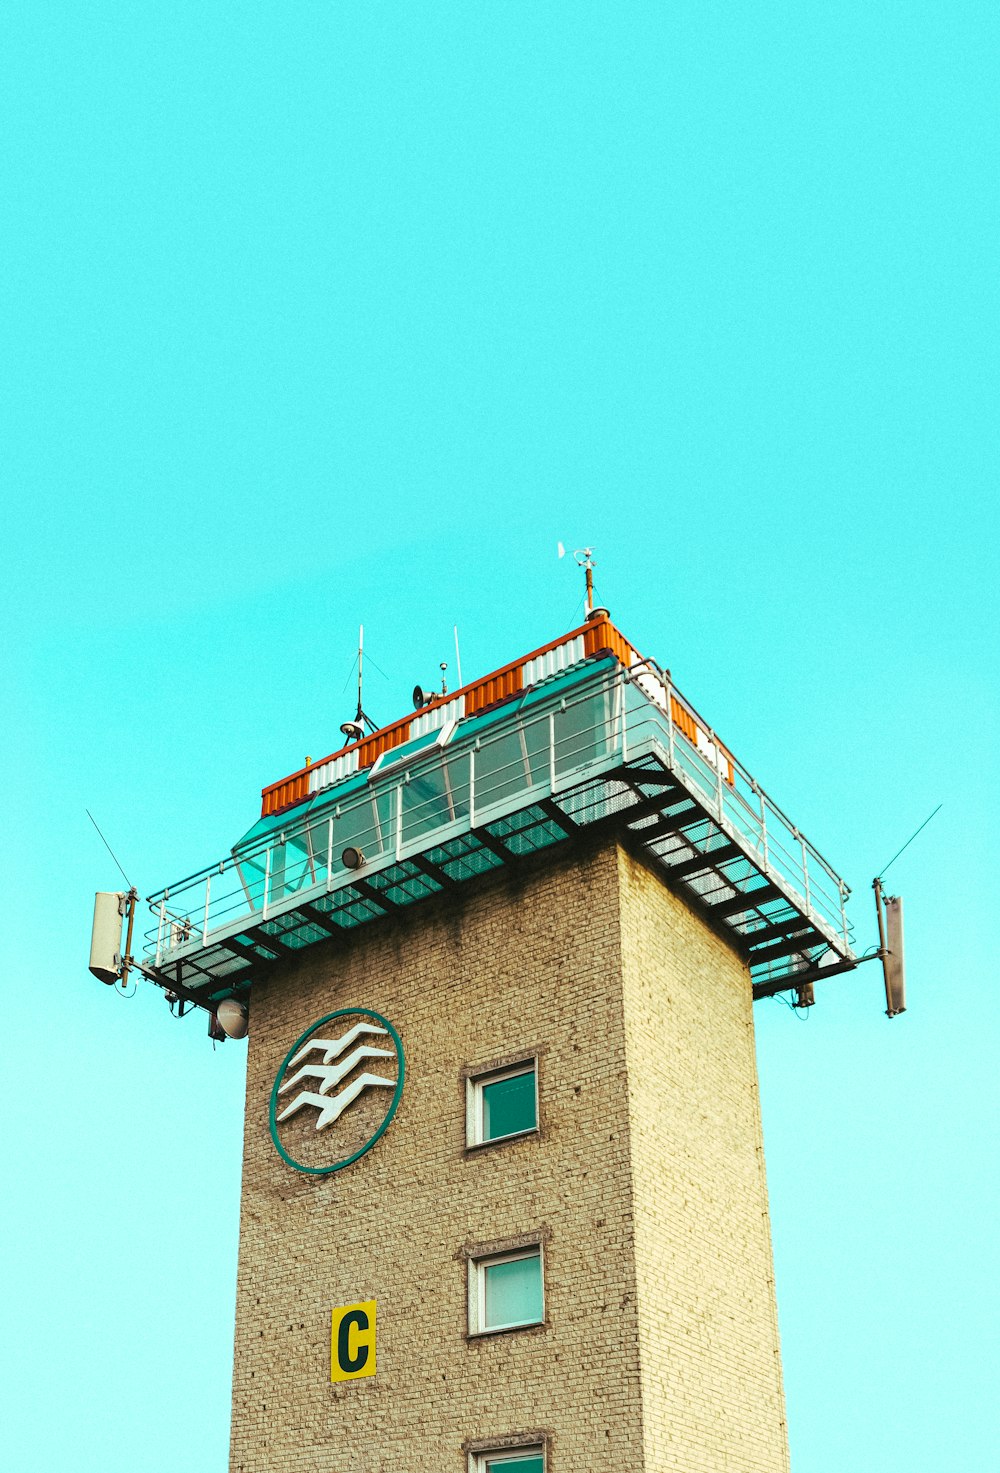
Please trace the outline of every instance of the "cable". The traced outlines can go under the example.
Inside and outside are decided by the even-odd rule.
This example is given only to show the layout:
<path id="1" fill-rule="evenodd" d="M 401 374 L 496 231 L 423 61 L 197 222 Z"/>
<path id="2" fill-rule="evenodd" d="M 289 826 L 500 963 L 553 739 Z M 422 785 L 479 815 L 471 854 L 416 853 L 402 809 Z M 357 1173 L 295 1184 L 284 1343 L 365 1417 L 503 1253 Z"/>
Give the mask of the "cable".
<path id="1" fill-rule="evenodd" d="M 90 811 L 85 809 L 85 811 L 93 824 L 108 851 L 122 875 L 130 890 L 134 889 L 132 883 L 127 876 L 96 821 Z"/>
<path id="2" fill-rule="evenodd" d="M 790 1002 L 783 993 L 774 993 L 775 999 L 783 1003 L 796 1016 L 798 1021 L 808 1021 L 809 1014 L 811 1013 L 811 1008 L 801 1008 Z"/>
<path id="3" fill-rule="evenodd" d="M 342 693 L 346 691 L 351 681 L 357 666 L 358 660 L 356 655 L 353 660 L 346 679 L 342 688 Z"/>
<path id="4" fill-rule="evenodd" d="M 940 803 L 935 809 L 910 837 L 902 847 L 884 867 L 879 872 L 879 878 L 883 878 L 887 870 L 914 840 L 940 810 L 944 803 Z"/>

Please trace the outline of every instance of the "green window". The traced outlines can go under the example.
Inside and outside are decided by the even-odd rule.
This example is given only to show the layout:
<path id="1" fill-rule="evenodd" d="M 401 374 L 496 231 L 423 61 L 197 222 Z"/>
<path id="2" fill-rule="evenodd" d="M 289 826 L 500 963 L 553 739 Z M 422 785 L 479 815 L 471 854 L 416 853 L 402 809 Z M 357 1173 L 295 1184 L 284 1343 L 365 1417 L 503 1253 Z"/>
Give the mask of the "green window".
<path id="1" fill-rule="evenodd" d="M 483 1464 L 486 1473 L 543 1473 L 543 1458 L 541 1454 L 532 1452 L 526 1455 L 501 1454 L 495 1457 L 491 1456 L 486 1457 Z"/>
<path id="2" fill-rule="evenodd" d="M 535 1060 L 530 1060 L 503 1070 L 494 1070 L 468 1080 L 467 1140 L 471 1147 L 532 1132 L 538 1128 L 537 1073 Z"/>
<path id="3" fill-rule="evenodd" d="M 536 1244 L 529 1249 L 470 1262 L 470 1329 L 473 1334 L 515 1328 L 540 1323 L 544 1318 L 541 1247 Z"/>
<path id="4" fill-rule="evenodd" d="M 482 1085 L 483 1140 L 490 1140 L 534 1129 L 537 1123 L 535 1071 L 533 1067 L 520 1073 L 508 1075 Z"/>

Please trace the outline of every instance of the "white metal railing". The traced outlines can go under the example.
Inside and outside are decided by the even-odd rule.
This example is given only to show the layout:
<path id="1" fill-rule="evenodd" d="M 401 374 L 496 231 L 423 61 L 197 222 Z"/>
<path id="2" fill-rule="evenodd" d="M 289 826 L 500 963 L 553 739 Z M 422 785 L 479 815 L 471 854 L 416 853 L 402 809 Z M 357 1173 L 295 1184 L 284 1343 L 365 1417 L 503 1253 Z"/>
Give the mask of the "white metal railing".
<path id="1" fill-rule="evenodd" d="M 349 846 L 364 853 L 366 878 L 413 854 L 431 851 L 469 830 L 527 808 L 541 798 L 567 792 L 626 761 L 633 767 L 648 755 L 663 763 L 762 872 L 777 877 L 802 906 L 849 949 L 850 933 L 845 910 L 848 887 L 698 717 L 698 740 L 693 742 L 672 717 L 672 696 L 693 715 L 659 667 L 645 662 L 631 671 L 596 671 L 560 695 L 558 681 L 530 704 L 513 702 L 492 728 L 464 739 L 459 725 L 450 744 L 415 753 L 411 760 L 335 801 L 335 796 L 289 818 L 256 845 L 238 849 L 221 861 L 148 898 L 156 922 L 147 935 L 147 955 L 159 966 L 192 954 L 210 943 L 350 884 L 359 873 L 346 867 L 341 856 Z M 589 821 L 601 816 L 600 802 L 589 805 Z"/>

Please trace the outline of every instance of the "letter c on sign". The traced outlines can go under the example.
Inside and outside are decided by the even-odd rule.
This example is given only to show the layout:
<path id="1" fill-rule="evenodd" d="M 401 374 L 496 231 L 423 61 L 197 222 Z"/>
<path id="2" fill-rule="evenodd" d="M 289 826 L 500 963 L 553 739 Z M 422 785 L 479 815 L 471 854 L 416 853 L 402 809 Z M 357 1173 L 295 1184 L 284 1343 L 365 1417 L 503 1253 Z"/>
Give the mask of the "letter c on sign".
<path id="1" fill-rule="evenodd" d="M 333 1382 L 375 1375 L 376 1349 L 376 1304 L 373 1300 L 334 1309 L 332 1314 L 331 1359 L 331 1378 Z"/>
<path id="2" fill-rule="evenodd" d="M 366 1331 L 369 1327 L 369 1320 L 366 1311 L 358 1309 L 349 1311 L 341 1320 L 338 1336 L 338 1361 L 342 1370 L 348 1373 L 358 1373 L 364 1368 L 369 1356 L 369 1347 L 360 1336 L 356 1342 L 356 1350 L 352 1354 L 351 1345 L 351 1332 L 355 1327 L 359 1331 Z"/>

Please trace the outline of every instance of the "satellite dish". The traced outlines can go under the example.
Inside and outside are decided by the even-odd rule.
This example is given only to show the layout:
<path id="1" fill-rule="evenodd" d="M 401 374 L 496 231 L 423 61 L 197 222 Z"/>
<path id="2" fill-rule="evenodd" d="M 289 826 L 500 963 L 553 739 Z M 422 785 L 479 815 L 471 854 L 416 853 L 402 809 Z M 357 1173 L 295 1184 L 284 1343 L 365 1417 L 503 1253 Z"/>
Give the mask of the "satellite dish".
<path id="1" fill-rule="evenodd" d="M 434 698 L 433 693 L 425 692 L 419 684 L 414 687 L 412 697 L 414 708 L 418 710 L 429 704 Z"/>
<path id="2" fill-rule="evenodd" d="M 360 741 L 364 735 L 364 729 L 362 725 L 355 721 L 348 721 L 341 724 L 340 729 L 341 733 L 351 742 Z"/>

